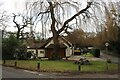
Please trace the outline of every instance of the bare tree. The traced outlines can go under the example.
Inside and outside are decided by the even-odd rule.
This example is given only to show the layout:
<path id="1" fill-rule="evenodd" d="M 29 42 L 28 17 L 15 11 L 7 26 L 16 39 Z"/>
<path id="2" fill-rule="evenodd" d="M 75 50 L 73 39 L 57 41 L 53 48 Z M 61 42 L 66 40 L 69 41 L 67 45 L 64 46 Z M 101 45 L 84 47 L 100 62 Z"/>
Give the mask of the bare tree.
<path id="1" fill-rule="evenodd" d="M 97 34 L 96 38 L 95 36 L 95 41 L 97 46 L 104 46 L 105 41 L 106 42 L 115 41 L 118 39 L 118 20 L 117 22 L 118 14 L 116 4 L 116 3 L 111 2 L 107 3 L 103 2 L 103 7 L 102 11 L 104 12 L 104 16 L 106 17 L 102 18 L 105 20 L 103 20 L 104 22 L 99 25 L 102 26 L 97 28 L 99 28 Z"/>
<path id="2" fill-rule="evenodd" d="M 109 6 L 105 6 L 106 22 L 105 21 L 106 26 L 105 24 L 106 29 L 105 30 L 107 41 L 116 41 L 117 39 L 117 31 L 118 33 L 117 29 L 118 31 L 117 26 L 118 25 L 116 19 L 117 14 L 115 4 L 111 3 L 109 3 Z"/>
<path id="3" fill-rule="evenodd" d="M 10 17 L 7 13 L 6 11 L 1 11 L 0 14 L 0 26 L 2 30 L 2 39 L 4 35 L 4 33 L 6 29 L 9 25 L 8 22 L 9 24 Z"/>
<path id="4" fill-rule="evenodd" d="M 67 1 L 63 1 L 47 0 L 39 0 L 35 2 L 29 5 L 28 8 L 29 9 L 28 13 L 30 13 L 29 18 L 30 19 L 31 19 L 33 24 L 35 24 L 33 25 L 37 24 L 40 20 L 43 25 L 44 23 L 43 27 L 49 29 L 49 27 L 51 32 L 52 32 L 54 44 L 54 50 L 53 55 L 57 55 L 59 51 L 59 43 L 58 38 L 61 34 L 65 32 L 69 32 L 69 29 L 72 29 L 76 27 L 77 28 L 81 26 L 82 22 L 90 22 L 86 20 L 94 17 L 94 19 L 96 19 L 95 14 L 96 13 L 92 14 L 93 12 L 91 14 L 91 11 L 95 9 L 93 8 L 97 6 L 91 6 L 96 2 L 87 2 L 87 3 L 86 7 L 82 8 L 80 4 L 80 1 L 76 2 L 78 1 L 73 1 L 71 0 Z M 91 25 L 92 24 L 94 24 L 92 23 L 96 21 L 91 21 Z M 97 22 L 96 23 L 97 25 Z"/>
<path id="5" fill-rule="evenodd" d="M 75 45 L 76 44 L 80 44 L 78 45 L 84 46 L 86 42 L 85 39 L 86 33 L 81 29 L 77 29 L 72 32 L 68 32 L 70 33 L 66 32 L 68 33 L 67 39 L 72 43 Z"/>
<path id="6" fill-rule="evenodd" d="M 60 45 L 59 47 L 59 43 L 58 39 L 61 33 L 70 28 L 71 22 L 74 20 L 76 20 L 76 24 L 77 23 L 79 18 L 82 16 L 87 17 L 85 16 L 89 17 L 89 13 L 88 9 L 91 7 L 92 3 L 93 2 L 88 2 L 85 8 L 81 9 L 78 8 L 80 7 L 79 3 L 78 3 L 74 1 L 58 1 L 58 2 L 51 0 L 52 1 L 47 0 L 46 1 L 38 2 L 33 3 L 34 9 L 35 7 L 39 8 L 36 10 L 38 10 L 37 15 L 37 19 L 39 16 L 39 20 L 40 18 L 43 23 L 47 22 L 45 23 L 47 24 L 46 26 L 50 25 L 48 26 L 50 26 L 53 37 L 54 44 L 54 48 L 53 55 L 59 56 L 58 55 L 59 49 Z M 71 16 L 66 18 L 66 15 L 65 10 L 68 9 L 68 6 L 72 8 L 73 7 L 76 13 L 74 13 L 74 15 L 69 14 L 68 16 Z M 47 4 L 44 3 L 48 2 L 47 3 Z M 67 4 L 67 8 L 66 6 Z M 38 6 L 39 5 L 41 6 Z"/>
<path id="7" fill-rule="evenodd" d="M 47 33 L 46 28 L 46 23 L 47 21 L 46 17 L 47 19 L 46 15 L 43 14 L 45 14 L 49 12 L 49 11 L 46 10 L 45 12 L 39 12 L 45 9 L 46 8 L 45 5 L 42 5 L 42 2 L 38 0 L 39 1 L 35 1 L 34 3 L 25 2 L 26 9 L 25 9 L 23 13 L 25 17 L 25 19 L 29 21 L 30 26 L 31 25 L 30 29 L 31 27 L 30 32 L 31 36 L 34 32 L 35 34 L 36 27 L 39 22 L 41 22 L 41 26 L 38 27 L 42 27 L 41 32 L 42 30 L 42 35 L 41 33 L 43 40 L 46 36 L 46 31 Z"/>
<path id="8" fill-rule="evenodd" d="M 13 13 L 13 21 L 15 25 L 15 27 L 17 28 L 17 32 L 16 36 L 17 34 L 17 39 L 21 38 L 20 37 L 21 32 L 26 26 L 27 28 L 28 23 L 26 19 L 25 20 L 24 16 L 17 15 Z M 16 18 L 18 17 L 22 17 L 22 24 L 17 22 Z"/>

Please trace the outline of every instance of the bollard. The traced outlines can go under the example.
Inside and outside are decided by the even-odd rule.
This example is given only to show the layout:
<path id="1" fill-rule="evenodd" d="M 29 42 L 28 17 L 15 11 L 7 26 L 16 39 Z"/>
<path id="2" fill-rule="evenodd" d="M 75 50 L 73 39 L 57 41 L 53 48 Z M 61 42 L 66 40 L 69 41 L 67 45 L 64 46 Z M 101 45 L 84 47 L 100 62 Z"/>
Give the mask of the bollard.
<path id="1" fill-rule="evenodd" d="M 40 63 L 39 62 L 37 68 L 39 71 L 40 67 Z"/>
<path id="2" fill-rule="evenodd" d="M 3 63 L 4 64 L 7 62 L 4 60 Z"/>
<path id="3" fill-rule="evenodd" d="M 17 62 L 15 61 L 14 67 L 17 67 Z"/>
<path id="4" fill-rule="evenodd" d="M 81 69 L 81 65 L 79 63 L 78 65 L 78 69 L 80 72 Z"/>
<path id="5" fill-rule="evenodd" d="M 108 70 L 108 63 L 106 61 L 106 70 Z"/>

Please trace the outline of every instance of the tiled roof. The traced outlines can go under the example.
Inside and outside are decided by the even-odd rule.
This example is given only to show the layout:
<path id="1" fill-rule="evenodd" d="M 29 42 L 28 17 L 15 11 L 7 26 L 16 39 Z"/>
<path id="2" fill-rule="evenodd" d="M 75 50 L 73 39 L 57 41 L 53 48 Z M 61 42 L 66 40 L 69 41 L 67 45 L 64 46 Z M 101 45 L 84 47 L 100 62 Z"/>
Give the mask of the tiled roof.
<path id="1" fill-rule="evenodd" d="M 61 37 L 60 35 L 59 40 L 61 39 L 62 40 L 70 46 L 72 46 L 68 40 L 67 42 L 67 38 L 66 40 L 62 35 Z M 52 37 L 48 39 L 43 45 L 44 46 L 38 47 L 41 48 L 45 48 L 45 46 L 54 38 Z M 60 43 L 60 47 L 62 48 L 66 48 L 64 44 Z M 53 48 L 53 44 L 49 46 L 49 48 Z"/>
<path id="2" fill-rule="evenodd" d="M 48 40 L 43 40 L 36 42 L 33 40 L 28 40 L 27 43 L 28 47 L 29 45 L 29 48 L 34 48 L 32 49 L 37 48 L 41 49 L 45 48 L 45 46 L 54 38 L 52 37 L 50 38 L 46 39 Z M 61 36 L 60 35 L 59 40 L 62 40 L 70 46 L 72 46 L 70 42 L 63 36 Z M 64 44 L 60 43 L 60 47 L 62 48 L 66 48 L 66 46 Z M 53 48 L 53 43 L 52 45 L 50 45 L 46 48 Z"/>
<path id="3" fill-rule="evenodd" d="M 37 41 L 37 42 L 33 40 L 27 40 L 26 43 L 28 47 L 29 45 L 29 48 L 33 48 L 32 49 L 41 47 L 46 41 L 44 40 Z"/>

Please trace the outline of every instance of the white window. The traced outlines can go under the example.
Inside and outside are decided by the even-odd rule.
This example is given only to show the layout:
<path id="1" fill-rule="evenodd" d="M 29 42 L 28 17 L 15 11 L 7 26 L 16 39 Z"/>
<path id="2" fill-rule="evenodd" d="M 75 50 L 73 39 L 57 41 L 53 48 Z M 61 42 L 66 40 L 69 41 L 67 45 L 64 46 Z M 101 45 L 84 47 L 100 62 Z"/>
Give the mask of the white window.
<path id="1" fill-rule="evenodd" d="M 40 53 L 44 53 L 44 51 L 40 51 Z"/>

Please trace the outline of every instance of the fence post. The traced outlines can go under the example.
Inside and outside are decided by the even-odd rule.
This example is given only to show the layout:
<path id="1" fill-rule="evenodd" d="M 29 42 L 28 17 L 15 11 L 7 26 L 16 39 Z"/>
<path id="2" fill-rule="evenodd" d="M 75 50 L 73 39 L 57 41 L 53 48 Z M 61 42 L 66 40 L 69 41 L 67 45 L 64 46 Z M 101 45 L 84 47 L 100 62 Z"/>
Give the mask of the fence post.
<path id="1" fill-rule="evenodd" d="M 38 63 L 37 69 L 40 70 L 40 63 Z"/>
<path id="2" fill-rule="evenodd" d="M 4 60 L 3 63 L 4 64 L 7 62 Z"/>
<path id="3" fill-rule="evenodd" d="M 81 66 L 79 62 L 78 66 L 78 70 L 81 71 Z"/>
<path id="4" fill-rule="evenodd" d="M 14 67 L 17 67 L 17 62 L 15 61 Z"/>
<path id="5" fill-rule="evenodd" d="M 106 62 L 106 70 L 108 70 L 108 62 Z"/>

